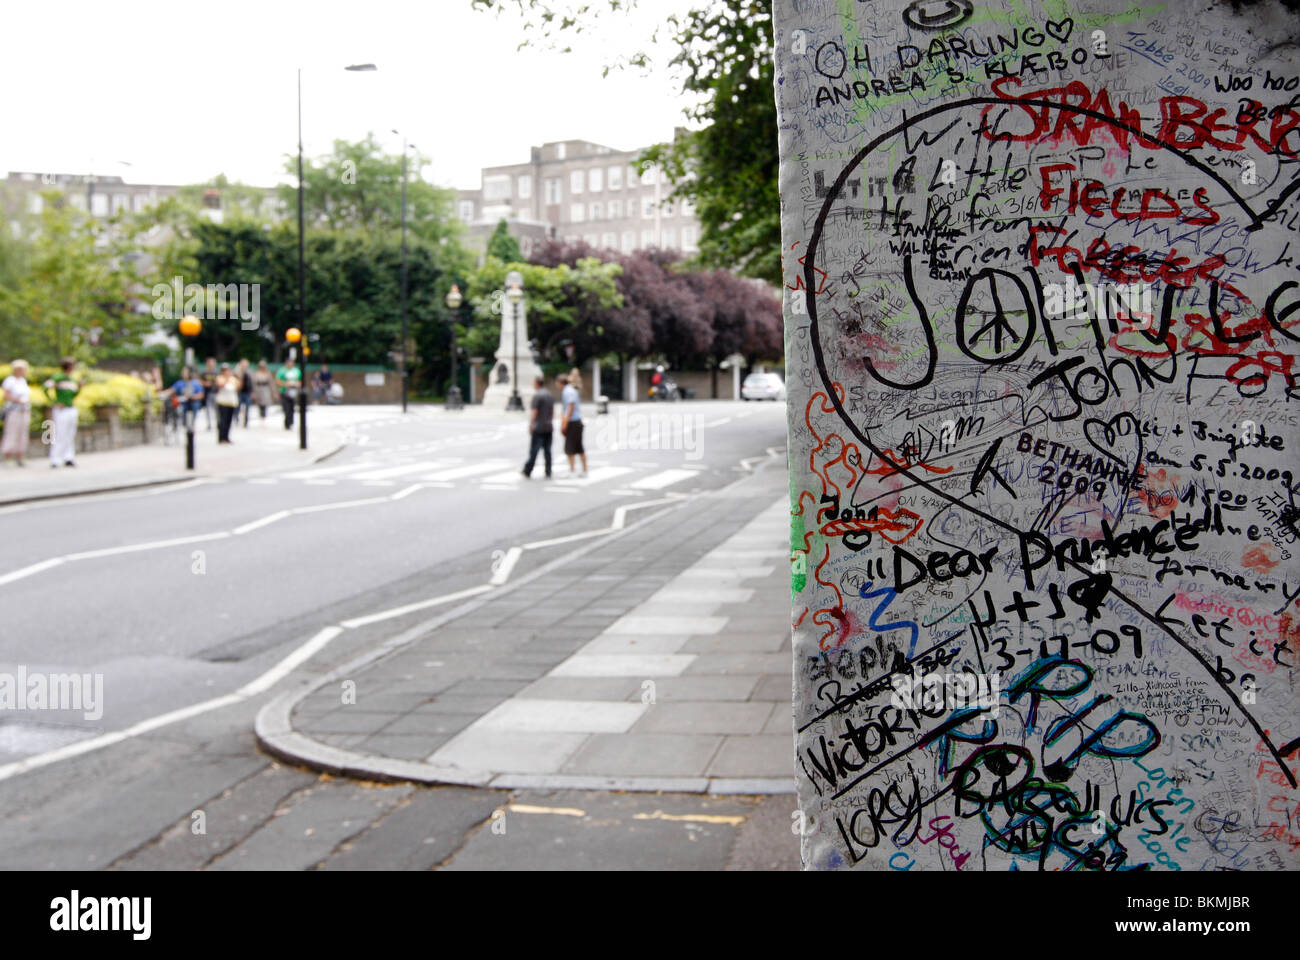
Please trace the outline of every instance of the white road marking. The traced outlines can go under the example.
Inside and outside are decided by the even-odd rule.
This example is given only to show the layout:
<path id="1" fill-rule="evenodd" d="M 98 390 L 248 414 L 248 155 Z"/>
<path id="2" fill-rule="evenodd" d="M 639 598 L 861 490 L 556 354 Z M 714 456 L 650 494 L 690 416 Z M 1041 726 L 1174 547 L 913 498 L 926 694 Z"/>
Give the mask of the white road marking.
<path id="1" fill-rule="evenodd" d="M 637 489 L 658 490 L 696 475 L 695 471 L 673 468 L 641 479 L 630 484 L 628 488 Z"/>
<path id="2" fill-rule="evenodd" d="M 632 468 L 624 467 L 604 466 L 593 469 L 586 478 L 578 477 L 567 477 L 555 481 L 560 484 L 584 487 L 609 480 L 633 472 Z"/>
<path id="3" fill-rule="evenodd" d="M 291 515 L 291 511 L 285 510 L 281 510 L 252 522 L 243 525 L 234 529 L 233 533 L 237 535 L 241 535 L 268 525 L 285 518 Z"/>
<path id="4" fill-rule="evenodd" d="M 360 480 L 381 480 L 404 476 L 408 474 L 426 473 L 448 465 L 444 460 L 435 459 L 416 463 L 376 470 L 372 470 L 352 475 L 349 479 Z"/>
<path id="5" fill-rule="evenodd" d="M 60 565 L 64 562 L 64 558 L 52 558 L 20 569 L 0 577 L 0 586 L 9 583 Z"/>
<path id="6" fill-rule="evenodd" d="M 431 474 L 422 479 L 434 481 L 441 481 L 461 479 L 481 474 L 499 471 L 506 465 L 507 461 L 501 460 L 493 460 L 483 463 L 460 467 Z"/>
<path id="7" fill-rule="evenodd" d="M 423 609 L 444 604 L 483 593 L 493 589 L 489 584 L 476 587 L 376 613 L 340 622 L 340 626 L 351 629 L 390 619 Z"/>
<path id="8" fill-rule="evenodd" d="M 355 461 L 347 464 L 289 472 L 279 475 L 282 479 L 313 479 L 321 477 L 367 469 L 378 466 L 377 462 L 372 461 Z"/>
<path id="9" fill-rule="evenodd" d="M 230 532 L 223 531 L 215 533 L 128 545 L 97 550 L 80 552 L 66 555 L 60 559 L 68 561 L 97 558 L 125 553 L 138 552 L 227 538 L 231 536 Z"/>
<path id="10" fill-rule="evenodd" d="M 513 569 L 523 552 L 523 548 L 513 546 L 504 556 L 489 581 L 492 586 L 503 585 L 508 579 Z"/>
<path id="11" fill-rule="evenodd" d="M 256 679 L 238 690 L 235 695 L 242 699 L 257 695 L 269 689 L 295 668 L 323 648 L 344 630 L 338 626 L 330 626 L 321 630 L 313 637 Z"/>
<path id="12" fill-rule="evenodd" d="M 307 514 L 374 504 L 386 502 L 391 498 L 387 497 L 373 497 L 346 501 L 338 501 L 315 505 L 294 508 L 292 512 L 296 514 Z"/>

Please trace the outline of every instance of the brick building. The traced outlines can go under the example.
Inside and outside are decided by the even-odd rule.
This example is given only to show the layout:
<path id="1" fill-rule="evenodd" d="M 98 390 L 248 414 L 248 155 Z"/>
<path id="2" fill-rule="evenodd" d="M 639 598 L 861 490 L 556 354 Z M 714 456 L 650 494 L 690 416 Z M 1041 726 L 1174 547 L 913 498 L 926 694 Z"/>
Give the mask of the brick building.
<path id="1" fill-rule="evenodd" d="M 458 191 L 457 217 L 469 225 L 469 237 L 481 247 L 501 219 L 506 218 L 526 257 L 533 243 L 547 239 L 582 240 L 595 247 L 625 252 L 652 247 L 678 250 L 688 255 L 696 252 L 700 230 L 691 205 L 666 200 L 673 188 L 656 168 L 639 177 L 632 166 L 642 150 L 621 151 L 584 140 L 564 140 L 532 148 L 529 162 L 483 168 L 479 189 Z"/>

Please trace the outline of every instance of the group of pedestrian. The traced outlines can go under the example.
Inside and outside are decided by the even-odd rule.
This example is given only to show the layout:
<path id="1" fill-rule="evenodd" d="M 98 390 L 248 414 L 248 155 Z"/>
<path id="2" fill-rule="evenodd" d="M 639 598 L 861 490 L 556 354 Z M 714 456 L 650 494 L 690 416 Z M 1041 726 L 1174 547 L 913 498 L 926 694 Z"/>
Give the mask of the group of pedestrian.
<path id="1" fill-rule="evenodd" d="M 61 360 L 59 373 L 44 382 L 44 389 L 52 401 L 50 418 L 52 430 L 49 447 L 50 467 L 75 467 L 75 448 L 78 416 L 74 401 L 82 386 L 74 374 L 76 361 L 71 357 Z M 13 459 L 19 467 L 25 466 L 25 456 L 30 434 L 31 400 L 31 387 L 27 380 L 31 368 L 25 360 L 17 359 L 11 363 L 11 373 L 0 384 L 0 390 L 3 394 L 3 431 L 0 437 L 0 452 L 5 460 Z"/>
<path id="2" fill-rule="evenodd" d="M 575 473 L 575 460 L 580 457 L 582 468 L 580 477 L 588 477 L 588 466 L 583 439 L 583 426 L 580 397 L 582 382 L 580 371 L 575 368 L 568 374 L 557 377 L 556 382 L 560 395 L 561 434 L 564 438 L 564 453 L 568 460 L 570 476 Z M 555 412 L 555 398 L 546 387 L 544 378 L 538 375 L 534 382 L 535 391 L 531 403 L 529 426 L 530 442 L 529 454 L 521 472 L 525 478 L 530 478 L 539 454 L 543 454 L 546 478 L 552 478 L 552 446 Z"/>
<path id="3" fill-rule="evenodd" d="M 293 428 L 295 407 L 301 382 L 301 372 L 291 358 L 273 374 L 265 360 L 259 360 L 255 369 L 247 359 L 242 359 L 233 367 L 228 363 L 217 364 L 215 358 L 208 358 L 202 371 L 196 373 L 189 365 L 183 369 L 181 377 L 163 395 L 169 415 L 178 425 L 195 423 L 200 410 L 206 415 L 206 429 L 212 430 L 215 421 L 219 444 L 232 444 L 231 429 L 237 422 L 248 428 L 252 406 L 256 406 L 262 421 L 267 420 L 267 412 L 277 392 L 284 416 L 285 430 Z"/>

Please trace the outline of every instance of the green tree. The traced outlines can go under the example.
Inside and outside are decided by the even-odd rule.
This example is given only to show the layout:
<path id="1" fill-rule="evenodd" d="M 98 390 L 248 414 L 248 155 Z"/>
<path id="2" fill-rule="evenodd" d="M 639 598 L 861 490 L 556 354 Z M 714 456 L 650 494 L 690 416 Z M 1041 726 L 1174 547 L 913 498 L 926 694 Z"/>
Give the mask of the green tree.
<path id="1" fill-rule="evenodd" d="M 497 225 L 486 246 L 486 255 L 495 257 L 504 263 L 513 263 L 523 261 L 523 257 L 520 245 L 517 239 L 510 235 L 507 222 L 503 217 Z"/>
<path id="2" fill-rule="evenodd" d="M 698 262 L 708 267 L 723 267 L 776 284 L 781 282 L 778 170 L 779 161 L 774 90 L 773 39 L 770 0 L 705 0 L 683 17 L 669 16 L 663 23 L 678 51 L 669 64 L 680 71 L 684 91 L 702 99 L 687 115 L 704 126 L 646 151 L 638 162 L 640 169 L 659 163 L 675 185 L 672 198 L 693 200 L 702 227 Z M 473 7 L 486 10 L 517 9 L 525 18 L 525 29 L 538 39 L 525 41 L 560 47 L 560 37 L 579 33 L 594 15 L 616 16 L 629 10 L 638 0 L 470 0 Z M 644 51 L 629 50 L 615 66 L 647 66 L 651 60 Z"/>
<path id="3" fill-rule="evenodd" d="M 475 322 L 463 335 L 465 348 L 470 355 L 492 356 L 499 345 L 502 310 L 513 309 L 504 296 L 505 276 L 509 270 L 519 270 L 523 276 L 528 332 L 544 362 L 567 360 L 562 348 L 566 341 L 575 346 L 574 361 L 607 352 L 601 341 L 606 333 L 600 319 L 611 309 L 622 307 L 624 303 L 617 281 L 622 269 L 619 264 L 602 262 L 594 257 L 579 259 L 575 265 L 563 264 L 552 267 L 517 262 L 508 264 L 490 255 L 468 282 L 467 299 L 473 307 Z"/>
<path id="4" fill-rule="evenodd" d="M 4 332 L 7 349 L 37 363 L 52 363 L 65 354 L 90 363 L 101 351 L 134 342 L 152 326 L 152 318 L 131 308 L 140 285 L 138 231 L 134 222 L 121 217 L 104 224 L 67 203 L 62 191 L 43 191 L 41 212 L 30 220 L 21 244 L 7 249 L 0 258 L 0 331 Z"/>
<path id="5" fill-rule="evenodd" d="M 372 133 L 365 140 L 354 143 L 336 139 L 332 154 L 316 161 L 304 159 L 304 215 L 308 225 L 334 229 L 358 228 L 368 230 L 400 230 L 403 165 L 401 156 L 386 155 Z M 454 214 L 455 191 L 424 182 L 420 172 L 429 159 L 416 153 L 407 164 L 407 223 L 409 232 L 429 243 L 437 244 L 458 239 L 460 228 Z M 291 216 L 296 212 L 297 194 L 294 184 L 278 186 L 279 198 Z M 286 157 L 285 170 L 297 180 L 297 156 Z"/>

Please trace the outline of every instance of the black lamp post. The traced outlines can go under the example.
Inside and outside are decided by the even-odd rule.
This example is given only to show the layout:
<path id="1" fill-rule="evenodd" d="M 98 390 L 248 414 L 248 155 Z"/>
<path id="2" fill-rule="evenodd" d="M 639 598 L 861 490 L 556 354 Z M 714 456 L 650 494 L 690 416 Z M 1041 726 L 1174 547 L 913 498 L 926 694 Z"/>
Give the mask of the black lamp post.
<path id="1" fill-rule="evenodd" d="M 408 286 L 407 223 L 407 170 L 409 145 L 403 135 L 401 199 L 401 325 L 401 366 L 400 370 L 403 414 L 407 412 L 408 402 L 408 380 L 407 359 L 408 335 L 408 315 L 407 308 Z"/>
<path id="2" fill-rule="evenodd" d="M 297 95 L 298 145 L 297 168 L 298 179 L 297 200 L 298 244 L 298 290 L 297 299 L 298 329 L 302 335 L 304 346 L 308 343 L 305 321 L 305 265 L 304 242 L 304 188 L 303 165 L 301 67 L 297 72 Z M 300 420 L 299 427 L 300 449 L 307 450 L 307 398 L 306 381 L 307 365 L 305 355 L 302 370 L 303 381 L 299 393 Z M 355 72 L 369 72 L 377 69 L 373 63 L 348 65 L 345 70 Z"/>
<path id="3" fill-rule="evenodd" d="M 453 284 L 446 297 L 446 304 L 453 313 L 449 320 L 450 336 L 450 385 L 447 392 L 446 407 L 451 410 L 459 410 L 463 408 L 463 401 L 457 382 L 457 354 L 455 315 L 464 300 L 457 285 Z"/>

